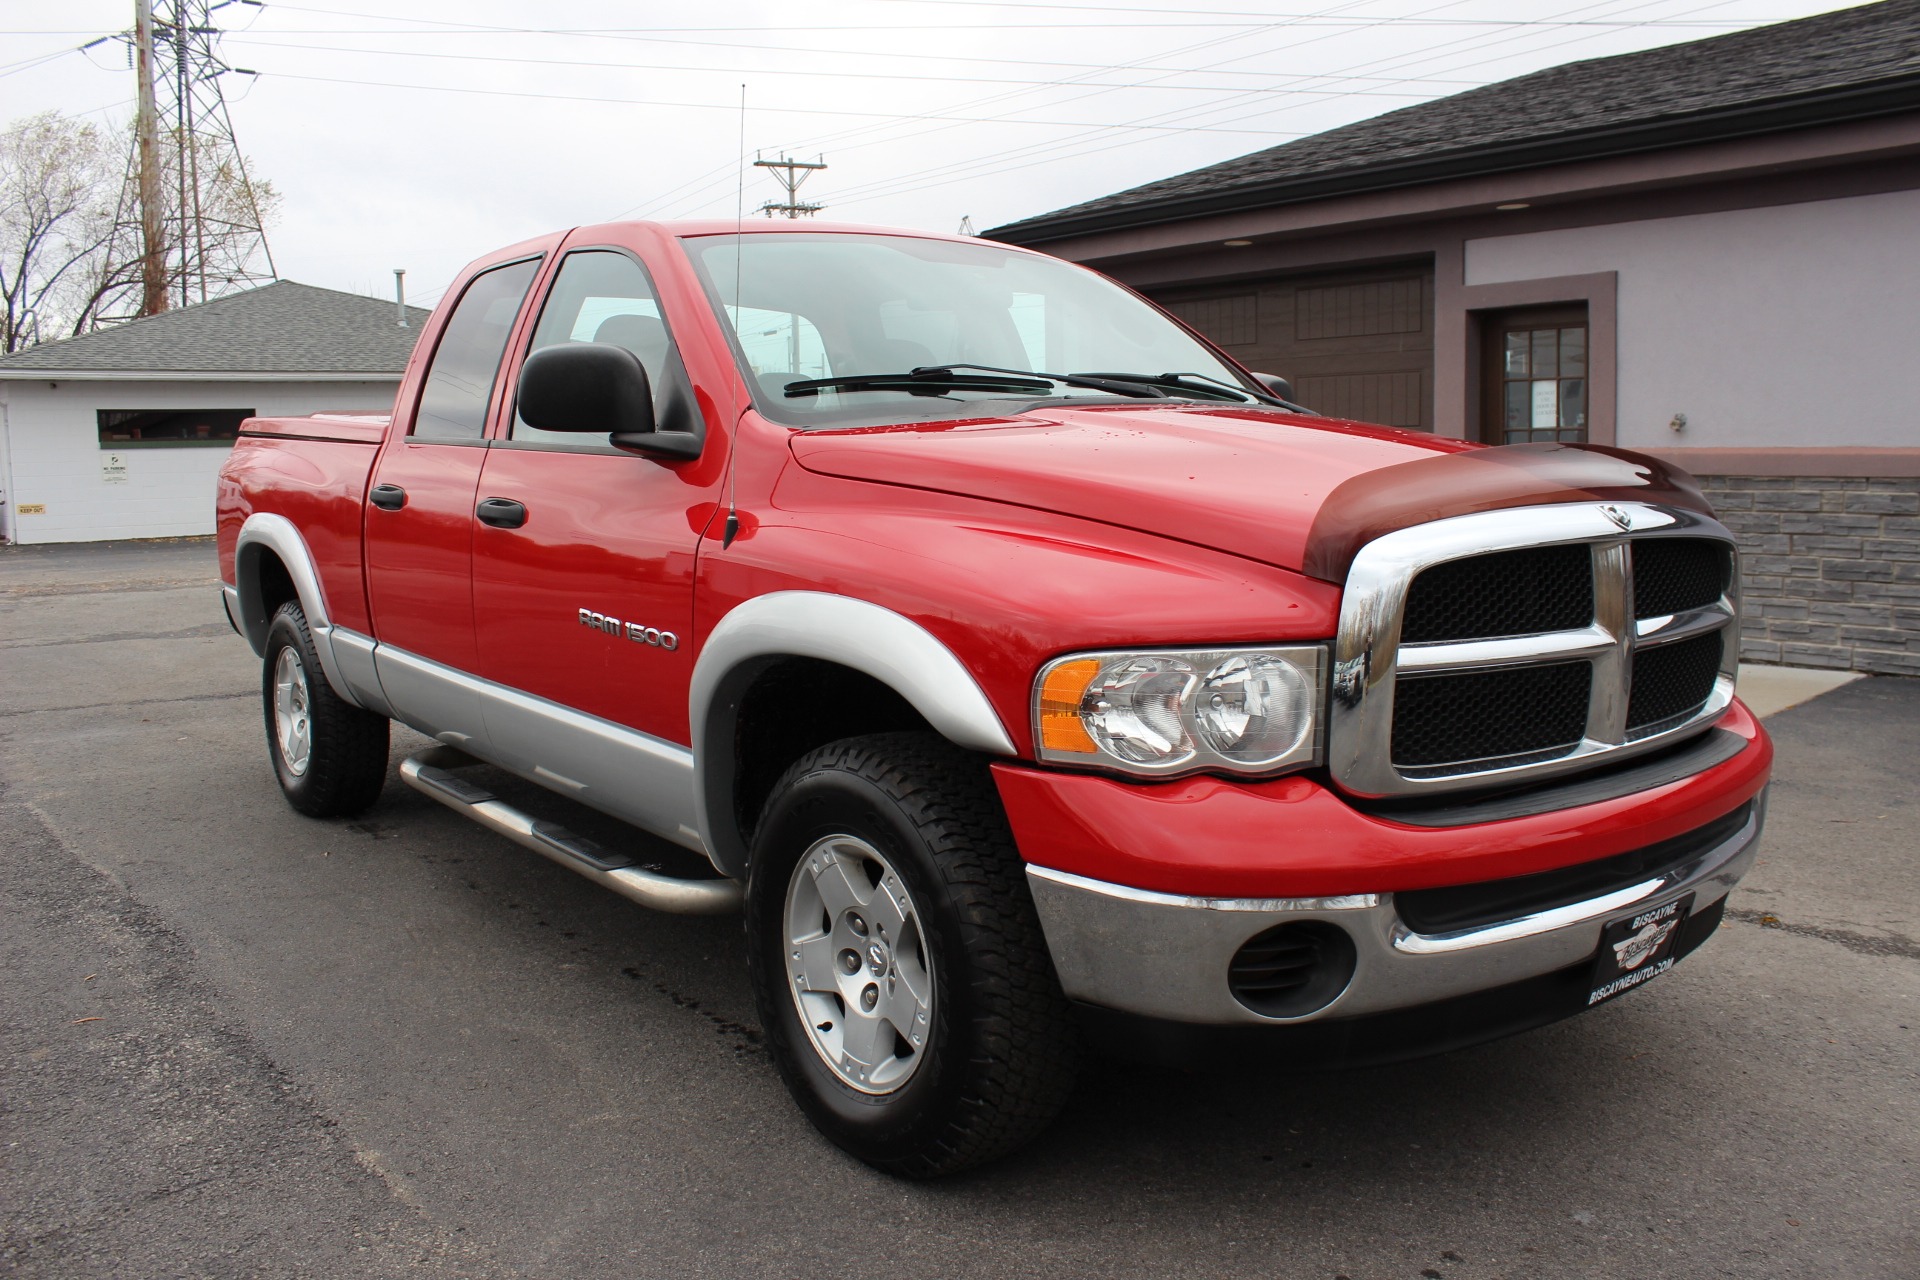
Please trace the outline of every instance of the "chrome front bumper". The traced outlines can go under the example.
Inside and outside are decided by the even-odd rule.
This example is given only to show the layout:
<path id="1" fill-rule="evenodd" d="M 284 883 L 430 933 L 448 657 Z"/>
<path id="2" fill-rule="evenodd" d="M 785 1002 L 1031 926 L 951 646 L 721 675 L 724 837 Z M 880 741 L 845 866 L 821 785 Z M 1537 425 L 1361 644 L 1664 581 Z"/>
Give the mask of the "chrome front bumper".
<path id="1" fill-rule="evenodd" d="M 1194 898 L 1134 889 L 1029 865 L 1028 882 L 1066 995 L 1093 1005 L 1174 1022 L 1221 1025 L 1290 1024 L 1405 1009 L 1506 985 L 1567 968 L 1595 955 L 1605 923 L 1633 910 L 1656 906 L 1692 893 L 1694 915 L 1721 901 L 1752 865 L 1766 812 L 1763 791 L 1745 825 L 1725 840 L 1661 876 L 1601 896 L 1487 926 L 1438 935 L 1416 934 L 1397 915 L 1392 893 L 1280 900 Z M 1358 952 L 1352 979 L 1341 993 L 1317 1011 L 1294 1018 L 1268 1018 L 1242 1005 L 1228 989 L 1229 966 L 1238 949 L 1253 936 L 1277 924 L 1300 919 L 1326 920 L 1349 933 Z"/>

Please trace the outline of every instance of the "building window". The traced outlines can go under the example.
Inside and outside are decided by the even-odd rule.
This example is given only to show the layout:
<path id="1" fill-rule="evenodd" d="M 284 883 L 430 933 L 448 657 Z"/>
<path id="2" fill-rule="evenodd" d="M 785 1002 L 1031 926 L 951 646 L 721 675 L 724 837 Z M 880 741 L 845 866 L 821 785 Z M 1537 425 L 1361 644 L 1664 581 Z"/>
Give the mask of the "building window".
<path id="1" fill-rule="evenodd" d="M 1494 317 L 1488 325 L 1489 373 L 1483 418 L 1489 443 L 1584 442 L 1588 439 L 1588 329 L 1583 308 L 1551 312 L 1517 313 Z"/>
<path id="2" fill-rule="evenodd" d="M 97 410 L 99 447 L 118 450 L 143 447 L 228 446 L 236 439 L 242 422 L 256 413 L 253 408 L 235 409 Z"/>

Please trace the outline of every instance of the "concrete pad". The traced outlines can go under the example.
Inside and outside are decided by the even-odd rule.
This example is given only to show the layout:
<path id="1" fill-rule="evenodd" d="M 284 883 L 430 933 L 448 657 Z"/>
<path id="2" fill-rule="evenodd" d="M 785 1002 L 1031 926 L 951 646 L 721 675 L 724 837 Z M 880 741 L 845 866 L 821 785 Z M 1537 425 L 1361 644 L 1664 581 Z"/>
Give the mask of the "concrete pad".
<path id="1" fill-rule="evenodd" d="M 1862 677 L 1864 672 L 1842 671 L 1743 663 L 1739 665 L 1737 691 L 1739 697 L 1755 715 L 1764 718 L 1830 692 Z"/>

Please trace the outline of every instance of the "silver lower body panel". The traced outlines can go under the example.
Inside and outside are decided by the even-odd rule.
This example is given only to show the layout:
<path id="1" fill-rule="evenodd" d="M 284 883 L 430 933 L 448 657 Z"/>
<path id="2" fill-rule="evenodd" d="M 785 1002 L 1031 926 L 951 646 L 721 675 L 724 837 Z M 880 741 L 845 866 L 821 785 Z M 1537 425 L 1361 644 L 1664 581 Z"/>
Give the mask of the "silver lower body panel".
<path id="1" fill-rule="evenodd" d="M 1763 792 L 1742 829 L 1666 874 L 1586 901 L 1451 934 L 1426 936 L 1406 927 L 1389 893 L 1281 900 L 1195 898 L 1138 890 L 1036 866 L 1028 867 L 1028 881 L 1065 994 L 1090 1004 L 1173 1022 L 1220 1025 L 1276 1025 L 1385 1013 L 1486 990 L 1565 969 L 1594 955 L 1608 921 L 1691 894 L 1693 915 L 1722 900 L 1753 864 L 1766 809 Z M 1320 1009 L 1296 1018 L 1264 1017 L 1239 1002 L 1228 987 L 1229 966 L 1243 943 L 1276 924 L 1305 919 L 1325 920 L 1349 933 L 1358 956 L 1347 988 Z"/>
<path id="2" fill-rule="evenodd" d="M 372 649 L 372 664 L 394 718 L 439 741 L 690 849 L 706 852 L 695 822 L 693 757 L 691 750 L 385 645 Z"/>

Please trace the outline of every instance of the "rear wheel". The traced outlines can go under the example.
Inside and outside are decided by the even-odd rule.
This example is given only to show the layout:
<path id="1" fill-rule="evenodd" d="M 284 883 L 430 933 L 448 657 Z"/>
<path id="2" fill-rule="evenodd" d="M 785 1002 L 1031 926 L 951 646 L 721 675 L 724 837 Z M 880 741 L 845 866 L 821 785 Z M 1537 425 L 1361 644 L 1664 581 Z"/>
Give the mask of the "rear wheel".
<path id="1" fill-rule="evenodd" d="M 827 1137 L 862 1160 L 898 1175 L 930 1178 L 976 1165 L 1024 1145 L 1051 1121 L 1071 1091 L 1078 1047 L 1071 1011 L 1058 986 L 1006 822 L 983 761 L 929 734 L 890 734 L 844 740 L 816 750 L 795 764 L 775 788 L 756 833 L 747 892 L 749 952 L 760 1015 L 776 1063 L 797 1102 Z"/>
<path id="2" fill-rule="evenodd" d="M 389 748 L 389 720 L 346 702 L 327 684 L 302 607 L 292 600 L 279 608 L 270 624 L 263 664 L 263 704 L 269 751 L 283 793 L 294 809 L 313 817 L 347 816 L 362 812 L 374 803 L 385 784 Z"/>

